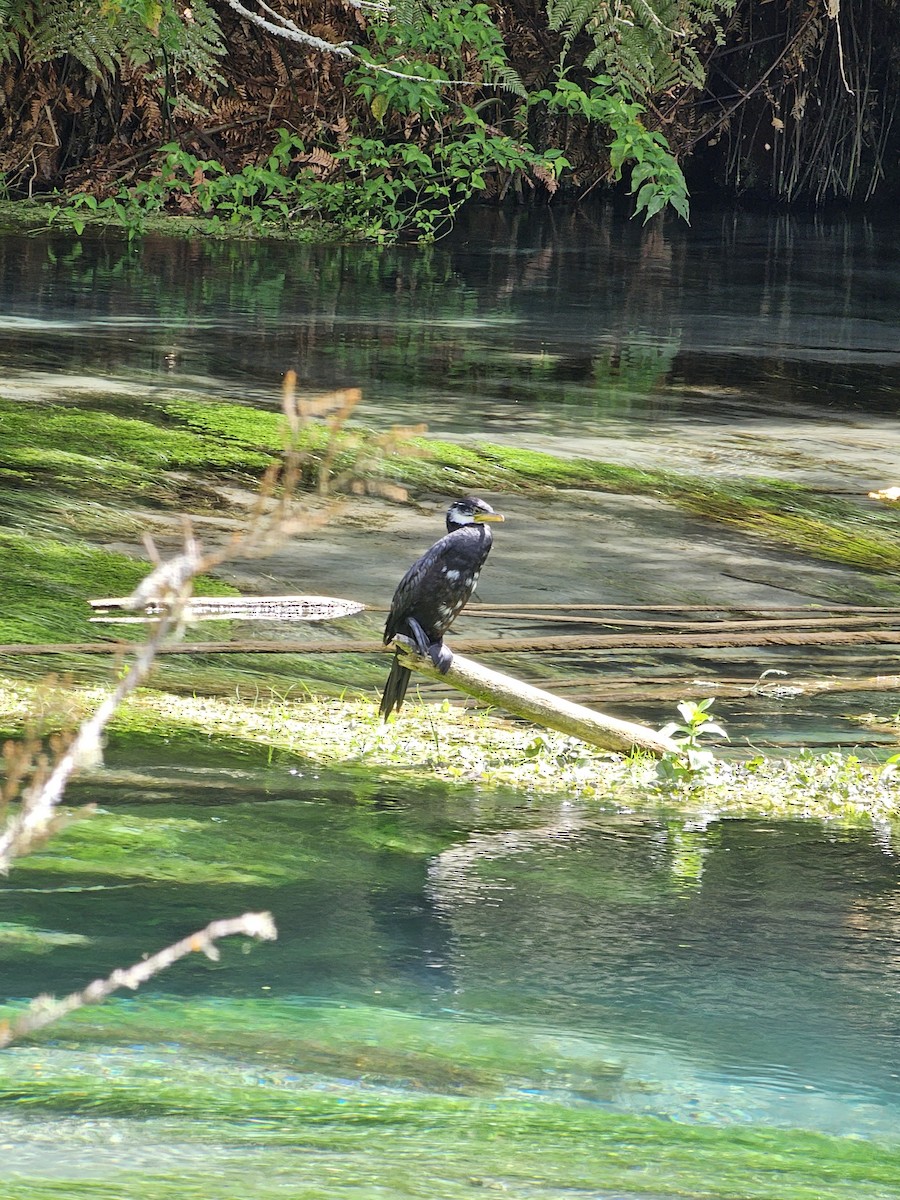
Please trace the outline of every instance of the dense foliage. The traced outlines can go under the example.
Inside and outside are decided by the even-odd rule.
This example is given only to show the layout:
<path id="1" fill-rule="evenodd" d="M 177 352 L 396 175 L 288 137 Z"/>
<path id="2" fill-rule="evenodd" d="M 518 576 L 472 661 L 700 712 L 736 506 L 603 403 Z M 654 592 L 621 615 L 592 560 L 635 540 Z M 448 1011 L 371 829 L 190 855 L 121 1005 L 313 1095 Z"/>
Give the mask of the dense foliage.
<path id="1" fill-rule="evenodd" d="M 5 99 L 0 127 L 0 166 L 9 195 L 61 192 L 74 197 L 76 223 L 92 212 L 110 213 L 135 233 L 147 212 L 164 210 L 265 227 L 335 224 L 361 237 L 435 236 L 470 197 L 545 199 L 560 189 L 576 198 L 622 178 L 645 219 L 668 205 L 688 216 L 687 186 L 681 168 L 694 154 L 696 178 L 788 199 L 868 198 L 892 164 L 891 128 L 898 93 L 897 10 L 893 0 L 865 0 L 859 5 L 792 0 L 761 6 L 746 0 L 644 0 L 630 5 L 597 0 L 460 4 L 412 0 L 316 5 L 288 0 L 278 9 L 234 0 L 112 0 L 0 0 L 0 83 Z"/>

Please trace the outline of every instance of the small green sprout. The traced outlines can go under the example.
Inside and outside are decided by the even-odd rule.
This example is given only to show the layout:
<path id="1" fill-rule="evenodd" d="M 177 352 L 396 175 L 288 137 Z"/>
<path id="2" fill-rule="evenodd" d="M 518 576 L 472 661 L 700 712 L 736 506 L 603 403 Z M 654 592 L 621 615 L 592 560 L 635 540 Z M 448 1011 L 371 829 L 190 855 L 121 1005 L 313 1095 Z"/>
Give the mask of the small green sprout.
<path id="1" fill-rule="evenodd" d="M 677 709 L 682 718 L 682 722 L 668 722 L 660 732 L 660 736 L 673 738 L 678 744 L 678 749 L 663 756 L 658 765 L 658 775 L 667 782 L 681 784 L 695 783 L 712 771 L 715 765 L 715 757 L 712 751 L 701 746 L 701 739 L 712 736 L 728 739 L 728 735 L 722 726 L 708 715 L 714 701 L 712 697 L 697 702 L 686 700 L 679 703 Z"/>

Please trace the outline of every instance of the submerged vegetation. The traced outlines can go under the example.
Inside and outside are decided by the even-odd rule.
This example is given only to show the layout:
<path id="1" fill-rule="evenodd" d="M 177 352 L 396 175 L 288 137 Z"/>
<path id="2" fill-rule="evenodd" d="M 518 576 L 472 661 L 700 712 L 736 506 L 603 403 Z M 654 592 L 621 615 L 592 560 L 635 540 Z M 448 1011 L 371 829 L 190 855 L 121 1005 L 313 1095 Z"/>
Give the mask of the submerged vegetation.
<path id="1" fill-rule="evenodd" d="M 459 1008 L 458 992 L 477 1007 L 480 989 L 456 979 L 452 997 L 423 1001 L 424 984 L 398 976 L 395 942 L 368 929 L 385 902 L 419 887 L 425 862 L 470 870 L 475 887 L 490 885 L 492 857 L 500 855 L 503 890 L 516 880 L 524 854 L 552 849 L 603 810 L 622 814 L 607 830 L 608 859 L 589 872 L 578 861 L 556 862 L 542 906 L 591 908 L 601 913 L 641 912 L 654 894 L 690 895 L 699 887 L 721 815 L 784 815 L 790 790 L 809 816 L 872 821 L 896 814 L 897 791 L 875 767 L 800 760 L 780 773 L 773 764 L 704 770 L 704 782 L 654 780 L 654 764 L 593 754 L 566 739 L 524 731 L 492 718 L 412 707 L 401 724 L 383 726 L 369 703 L 235 704 L 141 694 L 128 699 L 111 731 L 108 770 L 84 776 L 69 802 L 97 801 L 98 813 L 78 813 L 43 850 L 18 863 L 13 898 L 21 919 L 0 928 L 0 947 L 47 970 L 83 976 L 83 961 L 110 969 L 129 942 L 128 913 L 156 935 L 213 897 L 269 895 L 284 909 L 289 958 L 281 965 L 281 945 L 245 956 L 232 949 L 215 965 L 196 955 L 180 968 L 179 985 L 198 995 L 138 997 L 75 1013 L 64 1024 L 3 1053 L 0 1099 L 13 1136 L 20 1120 L 18 1177 L 4 1181 L 4 1195 L 30 1200 L 55 1194 L 124 1198 L 276 1196 L 301 1186 L 311 1198 L 382 1189 L 411 1200 L 440 1175 L 441 1195 L 467 1200 L 490 1188 L 541 1190 L 651 1187 L 656 1196 L 762 1200 L 857 1200 L 862 1194 L 896 1198 L 896 1148 L 872 1140 L 771 1127 L 738 1113 L 730 1119 L 692 1097 L 664 1096 L 651 1054 L 643 1060 L 618 1033 L 613 1014 L 564 1030 L 542 1007 L 514 1022 Z M 330 1001 L 309 996 L 307 971 L 336 972 L 350 963 L 357 993 Z M 158 736 L 149 774 L 135 770 L 132 738 L 149 716 Z M 260 761 L 274 750 L 285 755 L 262 795 L 235 766 Z M 643 825 L 655 831 L 640 861 L 621 862 L 616 837 Z M 6 683 L 4 721 L 36 708 L 34 690 Z M 81 940 L 52 927 L 53 893 L 66 891 L 68 918 L 84 921 Z M 95 707 L 96 695 L 65 692 L 68 721 Z M 312 926 L 295 928 L 295 907 L 304 895 L 318 897 Z M 728 1035 L 714 1025 L 704 1033 L 703 1070 Z M 54 1150 L 34 1159 L 33 1137 L 45 1124 L 54 1130 Z M 82 1160 L 86 1139 L 103 1139 L 103 1167 Z M 179 741 L 188 748 L 192 775 L 178 776 Z M 21 1017 L 22 1006 L 5 1004 L 0 1027 Z M 517 953 L 513 926 L 510 947 L 489 946 L 490 958 Z M 535 804 L 497 802 L 512 787 Z M 196 766 L 211 761 L 232 764 L 216 777 Z M 54 705 L 44 694 L 45 718 L 52 729 Z M 221 759 L 230 741 L 240 756 Z M 177 1176 L 157 1163 L 178 1161 Z M 237 994 L 224 982 L 238 971 Z"/>
<path id="2" fill-rule="evenodd" d="M 391 439 L 358 425 L 333 437 L 323 426 L 309 424 L 298 443 L 313 463 L 322 462 L 327 452 L 331 471 L 339 476 L 361 465 L 368 474 L 380 473 L 409 488 L 447 493 L 475 488 L 535 495 L 589 489 L 663 498 L 706 520 L 722 522 L 815 557 L 876 572 L 900 570 L 900 544 L 896 538 L 897 518 L 889 509 L 863 511 L 859 504 L 797 484 L 762 478 L 717 479 L 575 457 L 561 458 L 545 452 L 481 441 L 459 443 L 401 432 Z M 0 457 L 0 485 L 40 484 L 44 494 L 88 493 L 89 498 L 141 503 L 151 508 L 178 509 L 187 503 L 197 511 L 221 512 L 226 505 L 222 492 L 229 479 L 250 484 L 278 454 L 283 429 L 278 414 L 237 405 L 172 399 L 145 403 L 141 419 L 91 409 L 42 405 L 39 424 L 21 405 L 0 401 L 0 425 L 5 441 Z M 69 521 L 85 522 L 87 533 L 98 510 L 87 507 L 83 518 L 72 513 Z"/>
<path id="3" fill-rule="evenodd" d="M 217 1042 L 216 1025 L 223 1021 L 239 1041 L 247 1026 L 269 1030 L 262 1063 L 249 1051 L 246 1062 L 182 1049 L 141 1062 L 125 1048 L 112 1050 L 95 1041 L 85 1053 L 36 1046 L 9 1056 L 5 1091 L 30 1118 L 87 1114 L 101 1137 L 111 1117 L 141 1160 L 157 1146 L 156 1162 L 178 1156 L 178 1170 L 119 1168 L 112 1186 L 117 1200 L 239 1199 L 250 1192 L 261 1200 L 283 1196 L 286 1187 L 313 1200 L 331 1200 L 337 1194 L 367 1196 L 386 1189 L 399 1200 L 423 1196 L 422 1183 L 446 1200 L 470 1200 L 492 1190 L 560 1196 L 564 1191 L 633 1190 L 637 1180 L 643 1194 L 723 1200 L 850 1200 L 898 1197 L 895 1150 L 859 1140 L 791 1130 L 680 1124 L 659 1117 L 622 1115 L 603 1111 L 603 1098 L 616 1089 L 602 1069 L 585 1080 L 583 1101 L 573 1104 L 542 1093 L 546 1077 L 569 1078 L 578 1090 L 578 1071 L 551 1049 L 537 1073 L 538 1089 L 514 1072 L 507 1091 L 488 1087 L 503 1068 L 501 1037 L 489 1027 L 464 1031 L 483 1040 L 478 1049 L 467 1038 L 446 1040 L 448 1021 L 405 1021 L 408 1037 L 436 1040 L 437 1054 L 417 1050 L 380 1055 L 377 1046 L 391 1043 L 399 1019 L 381 1010 L 309 1012 L 311 1030 L 291 1036 L 303 1012 L 288 1014 L 282 1030 L 271 1005 L 227 1004 L 206 1010 L 189 1003 L 172 1011 L 141 1004 L 134 1015 L 111 1013 L 96 1029 L 144 1038 L 142 1018 L 174 1040 L 191 1028 Z M 372 1080 L 358 1088 L 346 1077 L 307 1080 L 295 1067 L 306 1060 L 318 1034 L 331 1043 L 349 1026 L 346 1048 L 358 1051 L 345 1070 Z M 110 1186 L 94 1178 L 58 1182 L 35 1178 L 3 1181 L 9 1200 L 111 1196 Z M 403 1089 L 389 1086 L 400 1074 L 407 1082 Z"/>
<path id="4" fill-rule="evenodd" d="M 128 552 L 122 541 L 137 546 L 144 531 L 170 541 L 182 511 L 213 518 L 220 535 L 239 527 L 248 510 L 256 478 L 277 458 L 284 430 L 278 414 L 256 408 L 175 397 L 146 398 L 134 415 L 122 416 L 106 398 L 78 406 L 0 401 L 0 506 L 9 518 L 0 546 L 9 563 L 1 583 L 0 641 L 7 643 L 96 642 L 110 631 L 90 623 L 89 597 L 128 595 L 145 571 L 142 553 Z M 663 500 L 707 522 L 719 522 L 808 557 L 864 570 L 871 603 L 891 603 L 898 591 L 894 576 L 900 565 L 896 512 L 778 480 L 700 477 L 674 471 L 627 466 L 474 440 L 462 444 L 403 430 L 374 432 L 358 424 L 331 431 L 312 421 L 297 434 L 303 461 L 299 479 L 311 513 L 327 513 L 330 502 L 316 495 L 318 471 L 325 469 L 335 487 L 376 487 L 397 494 L 455 494 L 478 489 L 536 497 L 572 497 L 576 506 L 596 490 Z M 363 656 L 298 657 L 296 653 L 254 661 L 249 655 L 231 656 L 225 665 L 177 656 L 161 661 L 159 677 L 165 686 L 223 692 L 245 683 L 285 692 L 305 680 L 331 693 L 374 686 L 380 669 Z M 79 655 L 67 662 L 83 681 L 107 673 L 104 661 Z M 200 594 L 223 595 L 234 589 L 212 575 L 196 581 Z M 47 660 L 18 656 L 8 669 L 43 675 Z M 375 627 L 362 621 L 344 632 L 351 639 L 373 635 Z M 135 627 L 117 626 L 117 638 L 133 641 Z M 200 626 L 188 635 L 197 642 L 210 636 Z"/>
<path id="5" fill-rule="evenodd" d="M 711 701 L 684 704 L 684 741 L 679 753 L 662 758 L 610 754 L 549 730 L 539 731 L 486 712 L 462 712 L 448 704 L 413 704 L 400 721 L 382 724 L 372 699 L 258 698 L 251 700 L 175 695 L 150 689 L 124 701 L 110 727 L 110 751 L 113 763 L 163 740 L 171 761 L 191 762 L 204 753 L 238 766 L 272 764 L 303 769 L 338 766 L 347 771 L 346 784 L 363 798 L 385 780 L 422 786 L 427 780 L 589 800 L 600 804 L 666 811 L 673 805 L 684 814 L 811 816 L 863 821 L 900 816 L 900 775 L 891 764 L 853 754 L 806 752 L 788 759 L 752 754 L 719 756 L 727 736 L 708 711 Z M 0 724 L 10 732 L 21 729 L 31 713 L 43 710 L 42 725 L 52 731 L 89 714 L 103 697 L 103 691 L 48 688 L 6 678 L 0 687 Z M 99 820 L 82 835 L 79 826 L 57 839 L 61 861 L 71 865 L 83 836 L 96 848 L 105 844 L 106 821 Z M 192 873 L 201 869 L 202 854 L 186 852 L 193 833 L 186 829 L 184 868 Z M 233 828 L 228 836 L 246 836 Z"/>
<path id="6" fill-rule="evenodd" d="M 187 696 L 152 690 L 131 692 L 107 729 L 104 770 L 83 769 L 51 840 L 16 861 L 8 921 L 0 927 L 0 958 L 17 965 L 35 994 L 68 979 L 83 988 L 86 968 L 114 973 L 137 939 L 184 938 L 184 921 L 206 921 L 210 904 L 271 902 L 293 952 L 260 948 L 249 961 L 234 947 L 213 961 L 191 953 L 174 984 L 193 995 L 116 1000 L 3 1052 L 0 1100 L 21 1153 L 3 1187 L 10 1200 L 112 1196 L 119 1200 L 236 1200 L 240 1196 L 389 1194 L 410 1200 L 426 1192 L 469 1200 L 489 1190 L 617 1189 L 722 1200 L 855 1200 L 864 1195 L 898 1198 L 896 1150 L 877 1141 L 776 1128 L 739 1112 L 728 1125 L 692 1097 L 663 1095 L 652 1064 L 630 1057 L 609 1005 L 595 1009 L 590 1030 L 550 1016 L 538 982 L 531 1012 L 512 1026 L 485 1002 L 482 982 L 465 989 L 465 954 L 438 984 L 407 977 L 423 967 L 389 923 L 412 907 L 427 931 L 426 975 L 442 974 L 438 867 L 457 883 L 462 919 L 447 935 L 447 957 L 486 887 L 514 888 L 528 853 L 555 849 L 609 813 L 610 862 L 590 872 L 578 860 L 556 865 L 540 906 L 598 913 L 605 929 L 617 907 L 639 913 L 653 895 L 696 896 L 708 857 L 729 817 L 806 817 L 879 829 L 886 844 L 900 809 L 900 776 L 893 765 L 837 754 L 727 761 L 714 744 L 725 735 L 705 700 L 680 706 L 679 750 L 661 760 L 616 756 L 482 712 L 410 704 L 401 721 L 382 724 L 370 698 L 258 695 L 250 701 L 203 696 L 208 679 L 192 666 Z M 9 435 L 0 464 L 3 504 L 16 523 L 4 546 L 19 568 L 7 574 L 4 633 L 11 637 L 87 636 L 86 596 L 129 592 L 146 568 L 130 555 L 93 542 L 114 536 L 114 512 L 132 505 L 127 521 L 150 524 L 186 503 L 237 523 L 247 505 L 241 488 L 278 455 L 283 426 L 271 412 L 157 397 L 128 419 L 104 409 L 39 406 L 46 422 L 24 421 L 12 404 L 0 408 Z M 352 486 L 363 468 L 372 486 L 456 491 L 476 485 L 545 497 L 567 488 L 609 488 L 659 496 L 732 521 L 767 508 L 777 518 L 779 490 L 814 522 L 826 554 L 861 520 L 854 506 L 764 480 L 714 488 L 706 481 L 524 451 L 310 423 L 296 433 L 296 484 L 309 500 L 322 478 Z M 26 730 L 34 762 L 66 750 L 74 728 L 106 701 L 108 690 L 25 682 L 0 678 L 0 723 L 10 735 Z M 482 941 L 492 959 L 510 959 L 543 935 L 529 925 L 519 934 L 494 898 L 503 945 Z M 873 570 L 894 564 L 876 521 L 852 561 Z M 617 837 L 648 828 L 646 861 L 622 864 Z M 7 1002 L 0 1014 L 1 1038 L 42 1008 Z M 339 1000 L 307 995 L 312 980 L 327 993 L 350 963 L 354 983 Z M 725 1027 L 705 1031 L 701 1068 L 731 1037 Z M 81 1159 L 85 1144 L 105 1137 L 102 1167 Z M 34 1135 L 46 1128 L 54 1147 L 35 1160 Z M 87 509 L 71 502 L 94 478 Z M 59 892 L 65 892 L 67 928 L 59 928 Z M 20 488 L 38 488 L 27 505 L 15 504 Z M 229 666 L 220 675 L 237 689 L 240 672 Z M 7 769 L 20 762 L 7 745 Z"/>

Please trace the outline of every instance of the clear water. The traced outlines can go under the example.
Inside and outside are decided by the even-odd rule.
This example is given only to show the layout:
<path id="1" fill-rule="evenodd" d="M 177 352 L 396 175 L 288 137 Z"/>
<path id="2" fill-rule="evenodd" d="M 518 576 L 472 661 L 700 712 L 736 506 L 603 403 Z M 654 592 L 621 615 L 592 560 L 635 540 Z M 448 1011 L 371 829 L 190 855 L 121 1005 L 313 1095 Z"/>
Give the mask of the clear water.
<path id="1" fill-rule="evenodd" d="M 811 822 L 725 821 L 693 826 L 669 817 L 433 786 L 423 795 L 402 782 L 252 769 L 121 764 L 113 745 L 107 777 L 81 785 L 72 799 L 99 801 L 100 813 L 21 866 L 3 888 L 4 927 L 45 931 L 42 952 L 3 947 L 5 990 L 12 997 L 71 989 L 203 925 L 211 914 L 271 909 L 280 930 L 279 942 L 244 953 L 230 945 L 215 965 L 198 956 L 174 968 L 137 1000 L 118 1000 L 36 1045 L 6 1053 L 0 1081 L 18 1150 L 0 1169 L 6 1178 L 105 1178 L 113 1165 L 154 1173 L 154 1156 L 171 1170 L 200 1168 L 195 1115 L 160 1129 L 156 1091 L 211 1082 L 249 1089 L 245 1121 L 275 1093 L 353 1105 L 488 1102 L 567 1111 L 572 1118 L 672 1121 L 676 1141 L 692 1130 L 780 1130 L 779 1153 L 803 1130 L 894 1147 L 900 1130 L 900 1031 L 895 1002 L 900 972 L 900 882 L 894 837 L 889 830 L 861 832 Z M 254 1156 L 222 1115 L 205 1149 L 226 1177 Z M 390 1166 L 375 1143 L 350 1155 L 350 1173 L 374 1190 Z M 47 1111 L 24 1099 L 58 1076 L 63 1094 Z M 544 1186 L 552 1187 L 561 1148 L 550 1139 Z M 588 1195 L 604 1195 L 609 1177 L 597 1162 Z M 113 1139 L 107 1111 L 130 1096 Z M 272 1151 L 260 1109 L 259 1154 Z M 411 1148 L 441 1160 L 427 1136 Z M 65 934 L 89 940 L 68 946 Z"/>
<path id="2" fill-rule="evenodd" d="M 571 803 L 373 777 L 217 762 L 140 761 L 113 743 L 108 770 L 72 797 L 101 807 L 1 884 L 0 946 L 7 999 L 65 992 L 203 926 L 213 916 L 271 908 L 281 932 L 277 944 L 182 963 L 136 1000 L 119 1000 L 0 1061 L 0 1176 L 11 1200 L 58 1194 L 128 1197 L 323 1196 L 471 1197 L 496 1188 L 521 1197 L 711 1196 L 867 1200 L 900 1196 L 900 1027 L 896 1014 L 900 943 L 896 831 L 740 820 L 687 826 L 675 813 L 599 811 Z M 149 242 L 139 259 L 114 242 L 0 238 L 0 362 L 4 396 L 140 410 L 148 399 L 173 392 L 275 407 L 282 371 L 293 367 L 309 389 L 364 385 L 366 424 L 426 420 L 431 430 L 717 474 L 778 476 L 848 496 L 897 482 L 899 235 L 894 223 L 700 214 L 689 231 L 673 224 L 648 232 L 608 214 L 507 217 L 485 212 L 437 248 L 374 250 Z M 493 601 L 558 599 L 561 578 L 577 601 L 747 604 L 872 595 L 869 577 L 759 549 L 673 513 L 626 506 L 621 498 L 540 512 L 519 496 L 494 559 Z M 841 723 L 846 697 L 785 707 L 770 698 L 725 705 L 725 722 L 755 741 L 852 741 L 859 728 Z M 383 600 L 397 574 L 396 545 L 352 528 L 325 564 L 324 590 L 358 584 L 361 547 L 373 546 L 372 601 Z M 740 674 L 747 659 L 713 654 L 639 657 L 641 672 Z M 878 659 L 814 651 L 765 656 L 753 665 L 866 673 Z M 274 591 L 295 581 L 304 548 L 268 567 Z M 670 704 L 634 714 L 658 724 L 672 716 Z"/>
<path id="3" fill-rule="evenodd" d="M 0 238 L 0 360 L 4 394 L 23 400 L 85 403 L 140 414 L 148 400 L 169 394 L 277 407 L 282 372 L 292 368 L 309 391 L 361 385 L 360 420 L 371 427 L 424 421 L 433 433 L 478 437 L 618 463 L 728 478 L 761 476 L 802 483 L 856 504 L 872 520 L 868 491 L 896 483 L 900 369 L 900 235 L 891 219 L 696 213 L 691 229 L 673 221 L 645 229 L 606 210 L 550 212 L 514 215 L 476 210 L 448 240 L 432 248 L 340 248 L 149 241 L 139 257 L 111 237 L 74 244 L 65 238 Z M 530 497 L 498 497 L 510 517 L 482 585 L 482 600 L 503 603 L 722 604 L 723 610 L 817 603 L 897 604 L 896 580 L 801 556 L 642 497 L 596 495 L 537 504 Z M 793 649 L 557 655 L 497 662 L 530 679 L 569 678 L 573 696 L 600 706 L 609 674 L 754 681 L 767 668 L 796 677 L 878 675 L 892 669 L 893 648 L 830 649 Z M 297 579 L 316 577 L 318 590 L 384 605 L 402 571 L 440 525 L 441 497 L 435 497 L 435 519 L 407 531 L 354 523 L 274 557 L 256 581 L 259 591 L 294 591 Z M 738 743 L 877 745 L 885 739 L 861 728 L 847 713 L 891 711 L 882 694 L 805 698 L 746 696 L 719 709 Z M 671 718 L 671 702 L 624 704 L 621 714 L 659 725 Z M 578 632 L 558 625 L 487 625 L 487 634 Z M 461 634 L 483 632 L 467 617 Z M 880 512 L 887 528 L 896 527 L 896 514 Z M 377 637 L 378 619 L 360 632 Z"/>
<path id="4" fill-rule="evenodd" d="M 589 214 L 507 216 L 478 211 L 447 241 L 431 248 L 371 249 L 149 241 L 139 258 L 111 239 L 84 243 L 6 236 L 0 242 L 0 356 L 10 383 L 39 373 L 52 387 L 83 386 L 89 378 L 111 385 L 182 386 L 274 404 L 283 372 L 291 367 L 310 388 L 364 386 L 367 418 L 425 419 L 436 428 L 508 434 L 529 430 L 546 437 L 608 428 L 611 420 L 666 440 L 668 419 L 788 421 L 799 417 L 814 423 L 897 415 L 900 361 L 896 319 L 900 297 L 900 236 L 893 221 L 699 213 L 690 229 L 674 223 L 646 230 L 603 210 Z"/>

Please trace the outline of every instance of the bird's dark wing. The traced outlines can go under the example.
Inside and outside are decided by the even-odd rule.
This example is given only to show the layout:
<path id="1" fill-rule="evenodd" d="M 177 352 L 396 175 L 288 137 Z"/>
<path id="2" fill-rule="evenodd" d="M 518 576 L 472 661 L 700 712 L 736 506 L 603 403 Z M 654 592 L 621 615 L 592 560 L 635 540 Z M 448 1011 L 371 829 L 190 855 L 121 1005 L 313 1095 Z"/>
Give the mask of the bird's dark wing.
<path id="1" fill-rule="evenodd" d="M 406 620 L 408 616 L 417 614 L 417 602 L 432 589 L 435 581 L 440 578 L 440 566 L 432 554 L 440 543 L 436 543 L 429 551 L 414 563 L 405 574 L 397 586 L 392 601 L 384 632 L 384 643 L 388 644 L 398 633 L 407 633 Z"/>
<path id="2" fill-rule="evenodd" d="M 388 644 L 396 634 L 409 632 L 407 621 L 411 616 L 417 620 L 431 642 L 438 642 L 470 597 L 491 545 L 490 527 L 472 525 L 445 535 L 411 566 L 396 589 L 385 628 L 384 641 Z"/>

